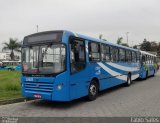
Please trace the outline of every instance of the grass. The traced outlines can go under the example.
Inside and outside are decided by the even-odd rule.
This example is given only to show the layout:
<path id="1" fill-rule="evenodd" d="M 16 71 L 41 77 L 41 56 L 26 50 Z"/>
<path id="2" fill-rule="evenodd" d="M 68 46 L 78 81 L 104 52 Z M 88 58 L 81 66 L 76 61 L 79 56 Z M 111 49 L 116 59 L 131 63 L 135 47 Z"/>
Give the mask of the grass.
<path id="1" fill-rule="evenodd" d="M 0 100 L 4 100 L 16 98 L 21 97 L 21 91 L 20 80 L 21 72 L 17 71 L 16 71 L 0 70 Z"/>

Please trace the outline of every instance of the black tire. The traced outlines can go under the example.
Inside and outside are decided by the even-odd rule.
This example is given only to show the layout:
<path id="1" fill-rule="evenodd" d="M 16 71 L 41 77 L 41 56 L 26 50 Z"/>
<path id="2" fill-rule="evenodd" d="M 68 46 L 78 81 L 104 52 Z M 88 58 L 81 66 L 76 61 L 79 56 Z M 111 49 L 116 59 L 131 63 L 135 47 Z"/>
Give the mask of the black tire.
<path id="1" fill-rule="evenodd" d="M 99 88 L 98 86 L 98 82 L 96 80 L 92 80 L 88 89 L 88 100 L 91 101 L 95 100 L 96 99 L 98 95 L 98 89 L 99 91 L 98 87 Z"/>
<path id="2" fill-rule="evenodd" d="M 131 74 L 129 73 L 127 77 L 127 82 L 125 84 L 126 87 L 129 87 L 130 86 L 132 82 L 131 78 Z"/>

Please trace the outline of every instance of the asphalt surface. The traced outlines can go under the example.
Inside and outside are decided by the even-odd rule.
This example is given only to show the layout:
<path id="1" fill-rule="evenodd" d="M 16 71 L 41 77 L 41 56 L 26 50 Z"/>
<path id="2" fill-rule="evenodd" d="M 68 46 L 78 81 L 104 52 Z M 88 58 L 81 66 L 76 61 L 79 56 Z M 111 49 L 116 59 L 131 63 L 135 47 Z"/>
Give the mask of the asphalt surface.
<path id="1" fill-rule="evenodd" d="M 39 100 L 19 103 L 0 106 L 0 116 L 19 117 L 103 117 L 107 117 L 140 116 L 160 116 L 160 72 L 158 72 L 155 77 L 151 77 L 144 81 L 137 80 L 133 82 L 131 86 L 129 87 L 124 87 L 123 85 L 109 89 L 100 93 L 98 98 L 94 101 L 89 102 L 85 100 L 85 98 L 80 99 L 72 101 L 67 103 L 53 102 L 43 101 Z"/>

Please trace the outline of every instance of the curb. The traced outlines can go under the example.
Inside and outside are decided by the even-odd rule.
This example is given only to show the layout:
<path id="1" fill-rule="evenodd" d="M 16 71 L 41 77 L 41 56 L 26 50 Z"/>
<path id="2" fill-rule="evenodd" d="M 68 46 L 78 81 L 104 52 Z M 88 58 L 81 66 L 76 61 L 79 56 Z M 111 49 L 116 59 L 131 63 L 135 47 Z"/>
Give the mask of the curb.
<path id="1" fill-rule="evenodd" d="M 15 103 L 29 101 L 34 99 L 30 99 L 22 97 L 21 98 L 17 98 L 8 100 L 4 100 L 0 101 L 0 105 L 3 105 Z"/>

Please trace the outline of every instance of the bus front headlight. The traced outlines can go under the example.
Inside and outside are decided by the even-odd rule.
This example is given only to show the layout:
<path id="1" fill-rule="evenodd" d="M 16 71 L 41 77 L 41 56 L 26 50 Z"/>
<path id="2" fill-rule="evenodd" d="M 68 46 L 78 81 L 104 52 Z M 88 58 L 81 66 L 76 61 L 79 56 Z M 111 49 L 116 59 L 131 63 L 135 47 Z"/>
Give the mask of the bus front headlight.
<path id="1" fill-rule="evenodd" d="M 62 84 L 57 85 L 57 90 L 61 90 L 63 86 L 63 82 Z"/>

